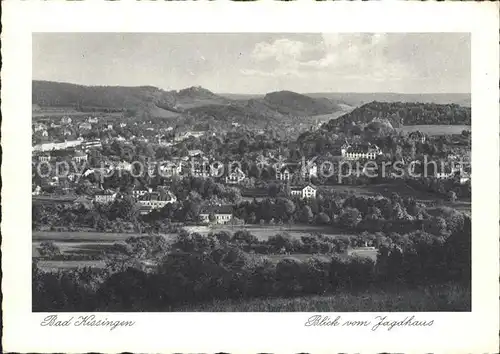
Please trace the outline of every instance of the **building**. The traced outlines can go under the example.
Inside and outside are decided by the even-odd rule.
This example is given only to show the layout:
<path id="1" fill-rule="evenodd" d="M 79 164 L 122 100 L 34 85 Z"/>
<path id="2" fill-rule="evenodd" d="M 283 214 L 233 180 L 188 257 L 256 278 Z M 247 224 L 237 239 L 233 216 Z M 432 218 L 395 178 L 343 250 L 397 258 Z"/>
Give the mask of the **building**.
<path id="1" fill-rule="evenodd" d="M 148 192 L 140 197 L 139 198 L 138 202 L 141 208 L 146 207 L 142 210 L 148 210 L 150 211 L 156 209 L 160 209 L 168 204 L 175 203 L 177 199 L 174 194 L 168 191 L 161 189 L 155 192 Z"/>
<path id="2" fill-rule="evenodd" d="M 175 142 L 179 142 L 187 139 L 191 137 L 198 138 L 204 135 L 204 132 L 188 131 L 186 132 L 184 132 L 176 133 L 174 139 Z"/>
<path id="3" fill-rule="evenodd" d="M 317 177 L 318 171 L 318 167 L 316 163 L 309 163 L 311 164 L 306 163 L 302 165 L 301 170 L 301 175 L 303 179 L 309 179 L 312 177 Z"/>
<path id="4" fill-rule="evenodd" d="M 48 135 L 49 135 L 47 130 L 42 130 L 40 134 L 41 134 L 42 137 L 48 137 Z"/>
<path id="5" fill-rule="evenodd" d="M 290 179 L 293 174 L 289 167 L 285 165 L 279 169 L 276 170 L 276 178 L 277 180 L 286 181 L 290 180 Z"/>
<path id="6" fill-rule="evenodd" d="M 382 153 L 378 146 L 370 143 L 366 144 L 360 144 L 352 145 L 346 142 L 341 148 L 341 153 L 343 158 L 347 160 L 352 160 L 367 159 L 372 160 L 377 158 L 377 156 L 382 155 Z"/>
<path id="7" fill-rule="evenodd" d="M 177 164 L 171 161 L 165 161 L 167 162 L 162 162 L 159 167 L 159 172 L 160 176 L 169 178 L 175 176 L 180 176 L 182 172 L 182 163 L 177 163 Z"/>
<path id="8" fill-rule="evenodd" d="M 94 148 L 102 148 L 102 144 L 100 140 L 98 139 L 94 139 L 96 140 L 83 141 L 81 145 L 83 146 L 81 147 L 85 149 Z"/>
<path id="9" fill-rule="evenodd" d="M 69 129 L 63 129 L 63 135 L 65 136 L 69 136 L 73 134 L 73 132 Z"/>
<path id="10" fill-rule="evenodd" d="M 72 119 L 70 117 L 66 116 L 65 116 L 61 118 L 61 124 L 70 124 L 72 123 Z"/>
<path id="11" fill-rule="evenodd" d="M 232 171 L 226 176 L 226 180 L 225 178 L 227 184 L 237 184 L 245 180 L 246 176 L 244 172 L 238 167 L 236 167 L 232 169 Z"/>
<path id="12" fill-rule="evenodd" d="M 413 131 L 415 132 L 411 132 L 408 136 L 410 140 L 417 142 L 425 143 L 426 139 L 426 135 L 419 131 Z"/>
<path id="13" fill-rule="evenodd" d="M 301 199 L 305 199 L 316 198 L 317 190 L 317 188 L 311 184 L 309 184 L 305 186 L 292 186 L 290 189 L 290 195 L 293 197 L 300 197 Z"/>
<path id="14" fill-rule="evenodd" d="M 69 148 L 78 146 L 82 144 L 82 141 L 78 140 L 74 140 L 72 141 L 68 141 L 56 143 L 46 143 L 33 146 L 33 151 L 42 151 L 63 150 Z"/>
<path id="15" fill-rule="evenodd" d="M 127 123 L 121 123 L 119 124 L 120 128 L 123 128 L 127 126 Z"/>
<path id="16" fill-rule="evenodd" d="M 78 163 L 85 162 L 89 159 L 88 158 L 87 154 L 81 151 L 76 151 L 74 157 L 73 155 L 72 160 Z"/>
<path id="17" fill-rule="evenodd" d="M 33 131 L 36 132 L 42 131 L 47 129 L 47 126 L 45 124 L 41 123 L 36 123 L 34 124 L 33 125 Z"/>
<path id="18" fill-rule="evenodd" d="M 32 195 L 40 195 L 41 193 L 41 187 L 38 185 L 37 185 L 33 187 L 32 190 Z"/>
<path id="19" fill-rule="evenodd" d="M 80 130 L 91 130 L 92 128 L 92 124 L 88 122 L 84 122 L 80 124 L 78 125 L 80 126 L 78 126 Z"/>
<path id="20" fill-rule="evenodd" d="M 233 216 L 233 207 L 230 205 L 221 205 L 219 206 L 213 206 L 205 208 L 200 213 L 200 218 L 203 223 L 228 224 L 232 220 Z"/>
<path id="21" fill-rule="evenodd" d="M 147 194 L 152 192 L 152 189 L 150 188 L 142 188 L 138 187 L 133 189 L 132 192 L 133 197 L 138 200 Z"/>
<path id="22" fill-rule="evenodd" d="M 50 154 L 43 154 L 38 156 L 38 161 L 41 162 L 50 162 L 51 158 Z"/>
<path id="23" fill-rule="evenodd" d="M 117 193 L 116 192 L 108 191 L 100 191 L 94 195 L 94 200 L 96 203 L 103 204 L 112 203 L 116 198 Z"/>
<path id="24" fill-rule="evenodd" d="M 203 156 L 203 152 L 200 150 L 189 150 L 188 153 L 189 157 L 196 157 Z"/>
<path id="25" fill-rule="evenodd" d="M 96 117 L 89 117 L 87 121 L 87 122 L 91 124 L 94 123 L 98 123 L 98 118 Z"/>

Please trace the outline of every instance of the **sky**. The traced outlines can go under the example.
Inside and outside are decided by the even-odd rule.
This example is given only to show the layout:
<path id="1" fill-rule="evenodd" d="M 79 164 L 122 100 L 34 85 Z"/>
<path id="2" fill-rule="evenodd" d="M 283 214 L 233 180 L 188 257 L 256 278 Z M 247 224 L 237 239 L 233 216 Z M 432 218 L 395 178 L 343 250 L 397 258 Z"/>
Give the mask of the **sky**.
<path id="1" fill-rule="evenodd" d="M 287 90 L 303 93 L 322 92 L 386 92 L 409 93 L 470 93 L 471 51 L 470 34 L 454 33 L 264 33 L 215 33 L 207 34 L 185 33 L 34 33 L 33 38 L 33 79 L 92 85 L 154 86 L 168 90 L 200 86 L 219 93 L 261 94 L 274 91 Z"/>

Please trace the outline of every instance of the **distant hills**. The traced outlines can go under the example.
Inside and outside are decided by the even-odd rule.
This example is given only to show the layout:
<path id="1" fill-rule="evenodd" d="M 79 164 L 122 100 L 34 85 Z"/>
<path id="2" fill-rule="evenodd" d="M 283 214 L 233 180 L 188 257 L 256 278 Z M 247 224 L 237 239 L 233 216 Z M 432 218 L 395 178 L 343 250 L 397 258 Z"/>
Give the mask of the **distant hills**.
<path id="1" fill-rule="evenodd" d="M 89 86 L 43 81 L 33 81 L 32 98 L 34 106 L 43 111 L 54 109 L 60 110 L 65 108 L 69 110 L 80 112 L 127 112 L 138 117 L 144 116 L 151 117 L 169 118 L 184 115 L 203 120 L 227 121 L 245 123 L 251 123 L 256 121 L 281 120 L 290 118 L 332 114 L 344 109 L 327 98 L 314 98 L 293 92 L 287 91 L 273 92 L 261 97 L 237 99 L 221 96 L 201 87 L 192 87 L 177 91 L 167 91 L 151 86 L 132 87 L 110 86 Z"/>
<path id="2" fill-rule="evenodd" d="M 297 123 L 328 122 L 326 127 L 331 127 L 350 124 L 366 123 L 374 118 L 387 118 L 393 126 L 416 124 L 470 124 L 470 108 L 458 107 L 457 105 L 470 106 L 470 94 L 424 94 L 420 95 L 384 93 L 320 93 L 302 94 L 290 91 L 279 91 L 261 95 L 217 94 L 201 87 L 192 87 L 180 90 L 167 91 L 153 86 L 128 87 L 118 86 L 90 86 L 35 80 L 32 84 L 32 97 L 35 116 L 48 115 L 52 112 L 78 114 L 85 112 L 97 112 L 116 113 L 139 118 L 170 118 L 200 122 L 216 122 L 218 126 L 235 123 L 264 126 L 270 123 L 286 123 L 290 126 Z"/>
<path id="3" fill-rule="evenodd" d="M 375 101 L 384 102 L 401 102 L 405 103 L 413 102 L 447 104 L 453 103 L 470 107 L 471 103 L 471 95 L 468 93 L 443 93 L 421 94 L 384 93 L 343 93 L 321 92 L 317 92 L 315 93 L 303 93 L 303 95 L 314 98 L 324 98 L 328 99 L 332 102 L 339 104 L 345 104 L 351 106 L 358 106 Z M 263 98 L 264 95 L 225 94 L 219 94 L 230 99 L 238 99 L 238 100 Z"/>
<path id="4" fill-rule="evenodd" d="M 363 105 L 336 119 L 331 120 L 322 127 L 327 130 L 332 131 L 338 129 L 348 129 L 354 125 L 362 126 L 370 123 L 374 121 L 383 121 L 388 123 L 395 128 L 407 125 L 471 125 L 471 108 L 453 104 L 418 103 L 410 102 L 378 102 L 374 101 Z"/>

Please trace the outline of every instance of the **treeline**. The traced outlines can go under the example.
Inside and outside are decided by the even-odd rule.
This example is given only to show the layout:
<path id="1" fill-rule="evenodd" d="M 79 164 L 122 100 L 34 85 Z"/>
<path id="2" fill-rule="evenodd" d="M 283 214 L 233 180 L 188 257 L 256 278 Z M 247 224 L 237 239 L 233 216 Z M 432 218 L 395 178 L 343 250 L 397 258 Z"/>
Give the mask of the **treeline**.
<path id="1" fill-rule="evenodd" d="M 359 125 L 369 123 L 375 118 L 388 119 L 394 128 L 404 125 L 471 125 L 471 108 L 460 106 L 456 104 L 411 103 L 391 102 L 380 102 L 374 101 L 355 109 L 351 112 L 336 119 L 330 121 L 324 126 L 330 131 L 334 131 L 338 128 L 345 128 L 353 124 Z"/>
<path id="2" fill-rule="evenodd" d="M 471 273 L 471 238 L 470 217 L 464 217 L 464 225 L 446 237 L 437 237 L 424 232 L 416 232 L 402 236 L 397 240 L 381 244 L 377 262 L 365 258 L 332 256 L 327 258 L 313 257 L 303 261 L 285 257 L 277 262 L 271 262 L 268 258 L 245 252 L 240 245 L 246 241 L 235 239 L 225 240 L 220 236 L 214 235 L 207 237 L 181 234 L 164 257 L 160 257 L 153 267 L 132 266 L 138 262 L 136 257 L 128 262 L 116 261 L 106 269 L 99 272 L 83 269 L 50 273 L 42 272 L 34 262 L 32 277 L 33 311 L 173 311 L 182 305 L 208 302 L 217 299 L 249 299 L 263 297 L 291 297 L 318 294 L 334 294 L 340 291 L 356 292 L 396 286 L 400 289 L 452 282 L 465 289 L 470 289 Z M 439 310 L 470 310 L 470 301 L 457 309 L 444 307 Z M 138 252 L 149 257 L 155 252 Z"/>

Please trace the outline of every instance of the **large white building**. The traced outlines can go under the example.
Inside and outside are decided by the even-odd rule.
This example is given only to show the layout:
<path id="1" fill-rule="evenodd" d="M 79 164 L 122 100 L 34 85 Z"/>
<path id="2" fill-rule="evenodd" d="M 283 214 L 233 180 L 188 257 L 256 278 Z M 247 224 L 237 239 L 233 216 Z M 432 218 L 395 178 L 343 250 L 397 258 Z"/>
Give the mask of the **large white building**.
<path id="1" fill-rule="evenodd" d="M 382 155 L 380 148 L 376 145 L 370 143 L 366 144 L 360 144 L 352 145 L 346 142 L 341 148 L 341 153 L 343 158 L 347 160 L 353 160 L 366 159 L 373 160 L 377 158 L 377 156 Z"/>

